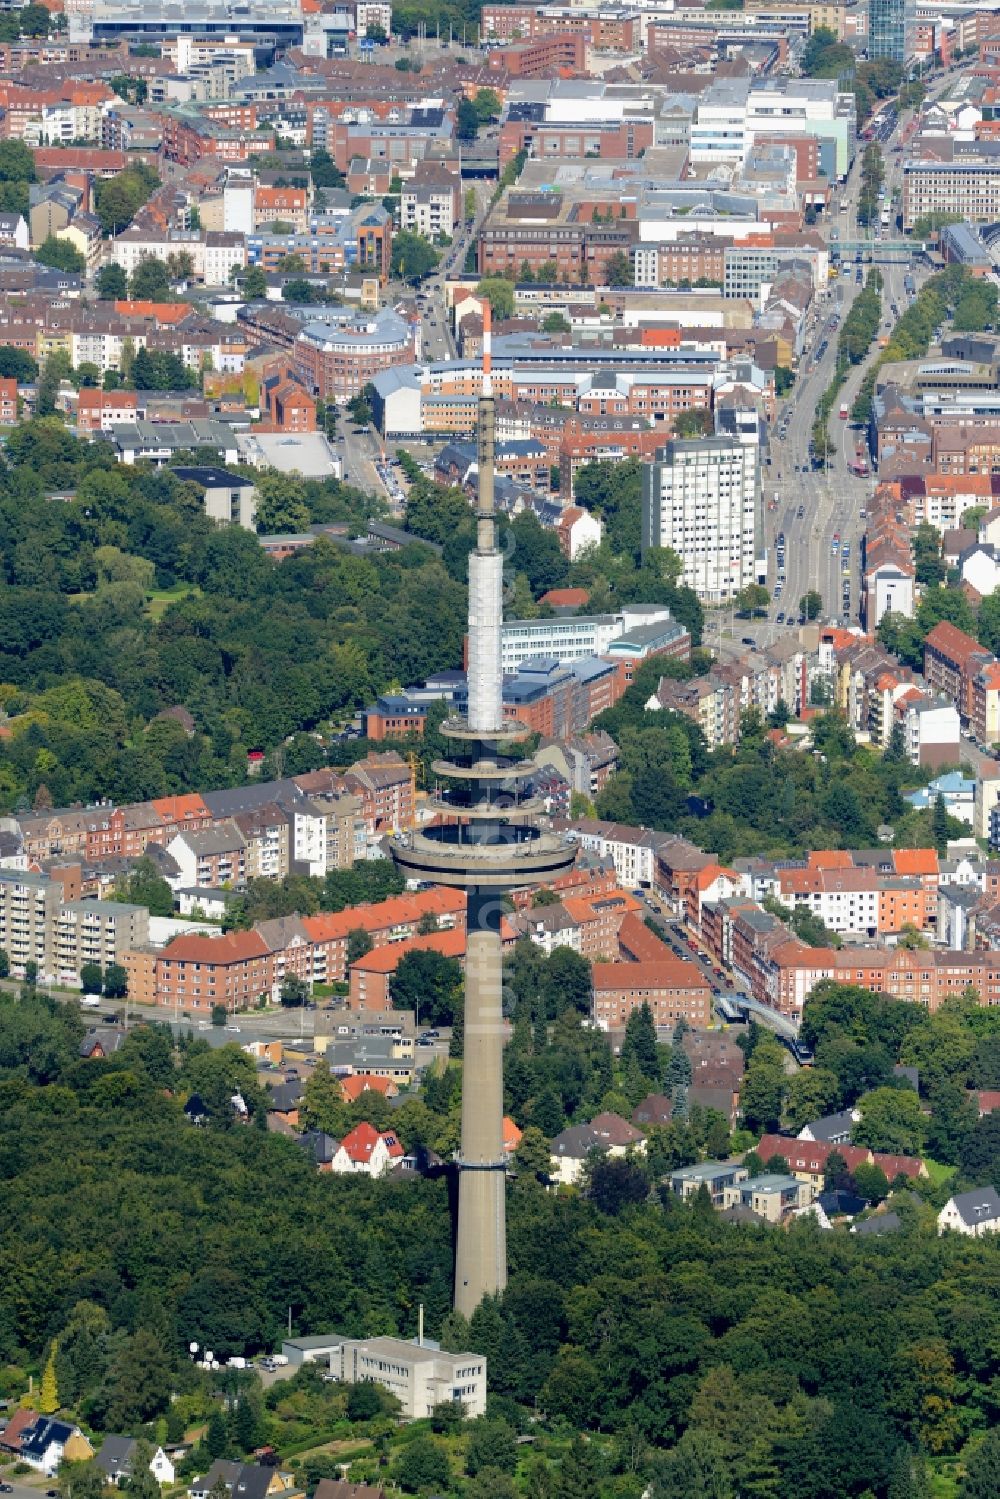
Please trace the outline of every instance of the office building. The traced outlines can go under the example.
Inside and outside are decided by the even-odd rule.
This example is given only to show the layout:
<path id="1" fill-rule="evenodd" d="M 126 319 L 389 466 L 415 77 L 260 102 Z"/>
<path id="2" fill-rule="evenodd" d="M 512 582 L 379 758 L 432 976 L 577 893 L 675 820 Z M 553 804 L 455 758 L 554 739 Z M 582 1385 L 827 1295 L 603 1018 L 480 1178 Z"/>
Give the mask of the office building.
<path id="1" fill-rule="evenodd" d="M 869 0 L 868 9 L 869 22 L 868 55 L 871 61 L 887 60 L 902 63 L 914 55 L 916 36 L 916 9 L 915 0 Z"/>
<path id="2" fill-rule="evenodd" d="M 683 560 L 682 582 L 696 591 L 700 599 L 713 604 L 731 599 L 754 578 L 757 450 L 727 436 L 689 440 L 672 440 L 661 450 L 656 461 L 643 470 L 643 551 L 653 548 L 672 548 Z"/>
<path id="3" fill-rule="evenodd" d="M 339 1380 L 352 1384 L 369 1381 L 382 1385 L 398 1398 L 404 1420 L 428 1417 L 437 1406 L 454 1402 L 463 1406 L 467 1417 L 473 1418 L 485 1414 L 487 1360 L 480 1354 L 446 1352 L 426 1341 L 413 1342 L 389 1336 L 379 1336 L 367 1339 L 341 1339 L 329 1355 L 330 1372 Z"/>

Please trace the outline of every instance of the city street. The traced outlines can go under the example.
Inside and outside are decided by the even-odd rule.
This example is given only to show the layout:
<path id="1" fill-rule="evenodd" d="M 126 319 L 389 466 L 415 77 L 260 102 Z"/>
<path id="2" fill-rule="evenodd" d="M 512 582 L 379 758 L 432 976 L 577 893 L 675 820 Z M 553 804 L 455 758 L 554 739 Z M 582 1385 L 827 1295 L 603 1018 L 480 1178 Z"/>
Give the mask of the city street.
<path id="1" fill-rule="evenodd" d="M 828 429 L 836 450 L 823 468 L 814 471 L 808 449 L 816 406 L 834 374 L 839 330 L 871 267 L 847 257 L 841 262 L 841 274 L 819 306 L 792 395 L 775 427 L 787 422 L 786 435 L 772 444 L 772 461 L 764 475 L 765 499 L 780 495 L 778 511 L 765 511 L 769 564 L 768 585 L 773 591 L 777 580 L 776 540 L 784 533 L 784 583 L 772 611 L 798 618 L 800 597 L 810 589 L 818 591 L 823 601 L 822 617 L 857 624 L 860 604 L 858 571 L 865 514 L 877 479 L 860 477 L 849 471 L 859 446 L 868 457 L 864 431 L 838 416 L 842 403 L 850 410 L 870 363 L 878 354 L 877 342 L 864 363 L 851 369 L 831 415 Z M 881 335 L 889 332 L 908 304 L 903 278 L 911 273 L 918 287 L 930 269 L 901 262 L 878 264 L 883 278 Z M 863 236 L 856 226 L 862 156 L 860 150 L 841 193 L 835 222 L 841 241 L 856 241 Z M 899 132 L 899 122 L 885 145 L 887 203 L 901 180 L 901 158 L 891 153 Z M 770 628 L 758 626 L 752 631 L 760 639 L 773 638 L 780 628 L 769 622 Z M 885 238 L 898 239 L 898 231 L 893 226 L 881 232 Z M 833 329 L 828 318 L 836 311 L 840 325 Z M 828 347 L 817 361 L 815 355 L 825 338 Z M 850 584 L 849 606 L 845 607 L 844 583 Z"/>

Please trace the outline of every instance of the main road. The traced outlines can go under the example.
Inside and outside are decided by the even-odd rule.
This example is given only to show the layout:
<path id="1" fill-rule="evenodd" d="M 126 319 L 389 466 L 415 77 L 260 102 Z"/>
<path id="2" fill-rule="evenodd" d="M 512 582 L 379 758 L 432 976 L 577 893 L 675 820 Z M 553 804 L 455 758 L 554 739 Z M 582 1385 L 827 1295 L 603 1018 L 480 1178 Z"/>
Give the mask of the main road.
<path id="1" fill-rule="evenodd" d="M 793 625 L 799 616 L 799 600 L 809 589 L 819 592 L 823 602 L 822 617 L 854 625 L 859 619 L 859 561 L 861 537 L 875 480 L 850 471 L 859 451 L 868 456 L 864 431 L 838 415 L 842 404 L 850 408 L 878 350 L 877 339 L 864 362 L 850 369 L 827 424 L 834 451 L 821 468 L 813 469 L 809 446 L 817 403 L 835 375 L 837 342 L 842 322 L 863 285 L 871 266 L 844 259 L 832 289 L 817 299 L 793 393 L 779 414 L 764 482 L 765 501 L 778 500 L 777 510 L 764 510 L 769 561 L 768 583 L 773 593 L 779 581 L 777 538 L 783 535 L 784 575 L 773 613 L 785 613 Z M 911 273 L 918 285 L 930 269 L 891 262 L 878 265 L 882 276 L 880 336 L 888 333 L 909 302 L 904 290 L 904 276 Z M 841 242 L 862 237 L 856 227 L 862 158 L 859 152 L 839 196 L 837 231 Z M 893 153 L 900 129 L 899 119 L 885 145 L 887 203 L 901 179 L 901 157 Z M 763 639 L 773 638 L 783 627 L 772 621 L 753 632 Z M 870 231 L 874 245 L 883 236 L 880 224 Z M 885 231 L 885 237 L 898 237 L 894 226 Z"/>

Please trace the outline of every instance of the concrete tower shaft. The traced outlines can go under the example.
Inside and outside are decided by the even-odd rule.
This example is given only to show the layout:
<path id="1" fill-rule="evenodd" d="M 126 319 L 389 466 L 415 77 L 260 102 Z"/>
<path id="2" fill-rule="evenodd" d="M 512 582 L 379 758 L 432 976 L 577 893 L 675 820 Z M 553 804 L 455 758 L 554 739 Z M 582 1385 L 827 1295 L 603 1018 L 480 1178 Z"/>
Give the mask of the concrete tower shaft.
<path id="1" fill-rule="evenodd" d="M 502 557 L 497 546 L 494 500 L 495 410 L 492 390 L 489 304 L 484 309 L 483 380 L 478 416 L 477 545 L 469 560 L 468 716 L 444 720 L 440 732 L 455 745 L 455 759 L 433 763 L 446 784 L 433 803 L 441 818 L 432 825 L 394 840 L 393 857 L 410 877 L 465 888 L 468 892 L 462 1109 L 455 1275 L 455 1307 L 466 1315 L 506 1285 L 505 1162 L 503 1147 L 503 1046 L 501 918 L 503 892 L 557 876 L 574 863 L 574 848 L 556 835 L 542 831 L 528 820 L 536 805 L 522 795 L 537 767 L 502 752 L 509 743 L 529 737 L 525 725 L 503 718 L 500 642 L 502 615 Z"/>

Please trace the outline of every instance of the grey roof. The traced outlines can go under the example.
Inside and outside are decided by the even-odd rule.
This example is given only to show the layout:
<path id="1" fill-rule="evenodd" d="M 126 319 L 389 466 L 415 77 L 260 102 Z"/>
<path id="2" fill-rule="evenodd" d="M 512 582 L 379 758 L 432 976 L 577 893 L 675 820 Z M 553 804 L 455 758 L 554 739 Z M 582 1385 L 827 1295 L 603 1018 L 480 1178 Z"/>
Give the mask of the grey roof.
<path id="1" fill-rule="evenodd" d="M 985 1186 L 954 1195 L 951 1199 L 963 1222 L 973 1228 L 985 1222 L 993 1222 L 1000 1219 L 1000 1196 L 994 1186 Z"/>
<path id="2" fill-rule="evenodd" d="M 185 830 L 180 834 L 193 852 L 201 857 L 230 852 L 235 849 L 245 848 L 245 841 L 239 830 L 232 821 L 228 819 L 215 825 L 197 831 Z"/>
<path id="3" fill-rule="evenodd" d="M 114 1054 L 123 1045 L 126 1033 L 122 1027 L 95 1027 L 89 1031 L 79 1045 L 79 1056 L 86 1058 L 90 1057 L 99 1045 L 105 1056 Z"/>
<path id="4" fill-rule="evenodd" d="M 120 1476 L 129 1474 L 132 1455 L 137 1438 L 127 1436 L 107 1435 L 96 1458 L 97 1465 L 111 1478 L 115 1480 Z"/>
<path id="5" fill-rule="evenodd" d="M 892 1210 L 855 1223 L 852 1227 L 852 1233 L 862 1236 L 875 1236 L 897 1232 L 902 1225 L 899 1215 Z"/>
<path id="6" fill-rule="evenodd" d="M 179 479 L 197 484 L 207 489 L 223 487 L 232 488 L 255 488 L 253 480 L 221 468 L 180 466 L 172 468 L 171 472 Z"/>
<path id="7" fill-rule="evenodd" d="M 265 1499 L 273 1476 L 273 1469 L 254 1464 L 240 1464 L 217 1459 L 203 1477 L 192 1481 L 190 1492 L 199 1494 L 209 1492 L 220 1479 L 229 1488 L 232 1499 Z"/>
<path id="8" fill-rule="evenodd" d="M 670 1182 L 688 1182 L 707 1183 L 724 1176 L 729 1176 L 744 1169 L 739 1161 L 708 1161 L 677 1169 L 670 1173 Z"/>
<path id="9" fill-rule="evenodd" d="M 296 1142 L 318 1165 L 331 1163 L 339 1148 L 340 1142 L 333 1137 L 321 1131 L 314 1130 L 305 1132 L 297 1138 Z"/>
<path id="10" fill-rule="evenodd" d="M 301 1100 L 303 1092 L 302 1082 L 297 1079 L 291 1079 L 272 1087 L 268 1095 L 267 1104 L 269 1110 L 277 1112 L 287 1112 L 297 1107 Z"/>
<path id="11" fill-rule="evenodd" d="M 834 1143 L 844 1140 L 845 1136 L 849 1141 L 854 1125 L 853 1111 L 849 1109 L 809 1122 L 807 1126 L 813 1139 L 818 1142 Z"/>

